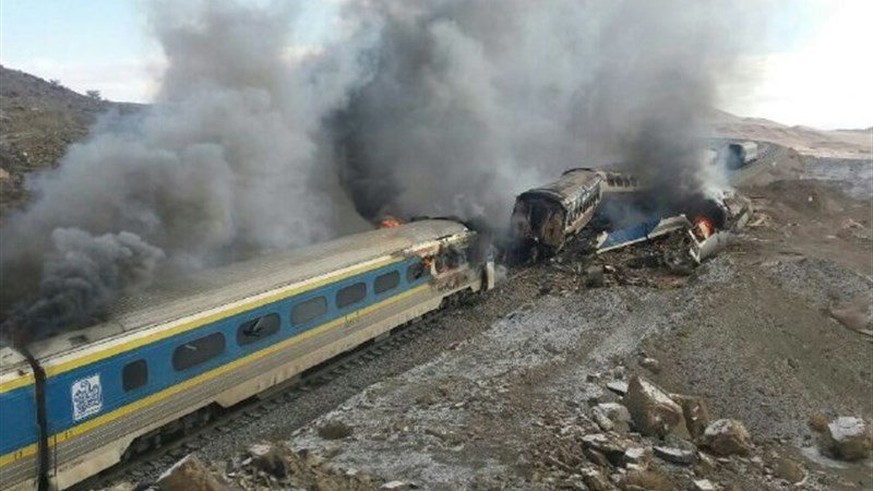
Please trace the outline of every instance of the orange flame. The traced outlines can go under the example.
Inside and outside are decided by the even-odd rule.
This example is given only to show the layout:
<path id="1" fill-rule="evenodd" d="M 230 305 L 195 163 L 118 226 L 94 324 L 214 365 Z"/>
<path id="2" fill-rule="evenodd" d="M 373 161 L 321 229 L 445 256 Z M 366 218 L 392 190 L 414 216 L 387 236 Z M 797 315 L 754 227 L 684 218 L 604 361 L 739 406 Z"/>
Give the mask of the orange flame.
<path id="1" fill-rule="evenodd" d="M 700 217 L 695 218 L 693 222 L 695 233 L 704 240 L 711 236 L 714 232 L 714 226 L 713 222 L 709 219 L 703 216 L 698 216 Z"/>
<path id="2" fill-rule="evenodd" d="M 378 226 L 380 228 L 395 228 L 401 225 L 403 223 L 395 217 L 389 215 L 384 217 L 379 223 Z"/>

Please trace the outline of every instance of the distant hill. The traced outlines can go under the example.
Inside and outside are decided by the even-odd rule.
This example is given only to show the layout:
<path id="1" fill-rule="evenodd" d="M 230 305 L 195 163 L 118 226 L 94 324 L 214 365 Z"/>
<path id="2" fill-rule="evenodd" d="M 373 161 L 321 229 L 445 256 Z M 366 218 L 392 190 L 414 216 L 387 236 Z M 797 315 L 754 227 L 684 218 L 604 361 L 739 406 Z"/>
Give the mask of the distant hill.
<path id="1" fill-rule="evenodd" d="M 824 157 L 869 160 L 873 158 L 873 128 L 859 129 L 821 130 L 804 126 L 789 126 L 761 118 L 744 118 L 723 111 L 713 110 L 708 117 L 718 135 L 733 138 L 773 142 L 797 150 L 799 153 L 819 157 Z"/>
<path id="2" fill-rule="evenodd" d="M 143 106 L 135 104 L 116 103 L 82 95 L 53 82 L 19 71 L 0 66 L 0 214 L 5 214 L 9 208 L 21 205 L 27 198 L 23 185 L 25 173 L 55 166 L 65 152 L 68 145 L 85 137 L 90 127 L 100 114 L 112 109 L 123 111 L 134 111 Z"/>

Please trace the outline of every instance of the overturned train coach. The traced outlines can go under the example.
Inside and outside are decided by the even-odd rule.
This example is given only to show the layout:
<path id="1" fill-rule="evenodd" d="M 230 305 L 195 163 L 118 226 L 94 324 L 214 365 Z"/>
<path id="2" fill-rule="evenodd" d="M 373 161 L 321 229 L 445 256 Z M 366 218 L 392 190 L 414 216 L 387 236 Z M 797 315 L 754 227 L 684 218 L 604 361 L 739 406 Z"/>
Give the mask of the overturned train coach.
<path id="1" fill-rule="evenodd" d="M 203 423 L 221 410 L 294 378 L 306 370 L 438 308 L 461 295 L 488 289 L 494 285 L 489 246 L 479 243 L 480 235 L 459 223 L 447 220 L 423 220 L 392 228 L 376 230 L 211 271 L 187 279 L 162 285 L 119 303 L 105 323 L 38 342 L 24 354 L 5 346 L 0 353 L 0 489 L 67 488 L 137 453 L 155 446 L 160 439 Z"/>
<path id="2" fill-rule="evenodd" d="M 621 173 L 601 171 L 588 168 L 576 168 L 565 171 L 558 180 L 548 185 L 526 191 L 518 196 L 515 203 L 510 224 L 513 246 L 517 255 L 526 256 L 532 259 L 554 255 L 563 247 L 567 240 L 577 233 L 590 222 L 594 215 L 597 206 L 605 193 L 618 193 L 639 191 L 641 185 L 636 178 Z"/>
<path id="3" fill-rule="evenodd" d="M 595 170 L 581 168 L 568 170 L 556 181 L 545 186 L 529 190 L 517 196 L 511 219 L 511 230 L 514 247 L 521 251 L 528 251 L 532 258 L 553 255 L 561 249 L 568 238 L 575 234 L 589 222 L 602 196 L 603 175 Z"/>

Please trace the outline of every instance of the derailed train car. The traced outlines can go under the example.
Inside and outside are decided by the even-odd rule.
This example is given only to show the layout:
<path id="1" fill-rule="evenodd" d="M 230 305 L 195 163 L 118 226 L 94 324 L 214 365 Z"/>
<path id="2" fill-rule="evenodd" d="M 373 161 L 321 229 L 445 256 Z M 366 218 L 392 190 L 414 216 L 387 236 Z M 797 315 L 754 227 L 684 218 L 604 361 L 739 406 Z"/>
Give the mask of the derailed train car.
<path id="1" fill-rule="evenodd" d="M 591 220 L 601 199 L 606 180 L 605 173 L 587 168 L 569 169 L 556 181 L 548 185 L 527 191 L 517 196 L 511 219 L 511 230 L 513 247 L 534 259 L 555 254 L 562 248 L 568 239 L 577 233 Z M 617 176 L 612 176 L 613 183 L 631 186 L 631 181 L 617 180 Z"/>
<path id="2" fill-rule="evenodd" d="M 161 439 L 203 423 L 221 410 L 294 378 L 306 370 L 438 308 L 448 300 L 493 287 L 493 264 L 479 234 L 451 220 L 426 220 L 337 239 L 333 241 L 212 270 L 183 281 L 164 284 L 120 302 L 105 323 L 31 344 L 28 354 L 0 347 L 0 489 L 64 489 L 109 467 L 129 456 L 160 444 Z"/>

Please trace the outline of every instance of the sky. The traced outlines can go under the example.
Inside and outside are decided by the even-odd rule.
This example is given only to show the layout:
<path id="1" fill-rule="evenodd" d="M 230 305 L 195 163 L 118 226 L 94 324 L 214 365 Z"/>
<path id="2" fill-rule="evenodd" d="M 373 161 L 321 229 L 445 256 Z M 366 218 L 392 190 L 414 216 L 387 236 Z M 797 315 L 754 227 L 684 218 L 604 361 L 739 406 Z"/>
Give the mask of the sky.
<path id="1" fill-rule="evenodd" d="M 760 4 L 770 7 L 769 23 L 757 45 L 750 46 L 740 61 L 743 72 L 749 75 L 739 82 L 726 86 L 721 97 L 720 108 L 742 116 L 762 117 L 790 125 L 798 124 L 826 129 L 870 127 L 873 123 L 873 48 L 873 0 L 760 0 Z M 159 45 L 151 38 L 143 5 L 140 0 L 90 0 L 83 2 L 64 0 L 1 0 L 0 5 L 0 64 L 48 79 L 55 79 L 75 91 L 99 90 L 104 97 L 118 101 L 148 102 L 154 95 L 165 63 Z M 338 0 L 307 0 L 300 3 L 302 10 L 292 43 L 311 47 L 329 36 Z"/>

